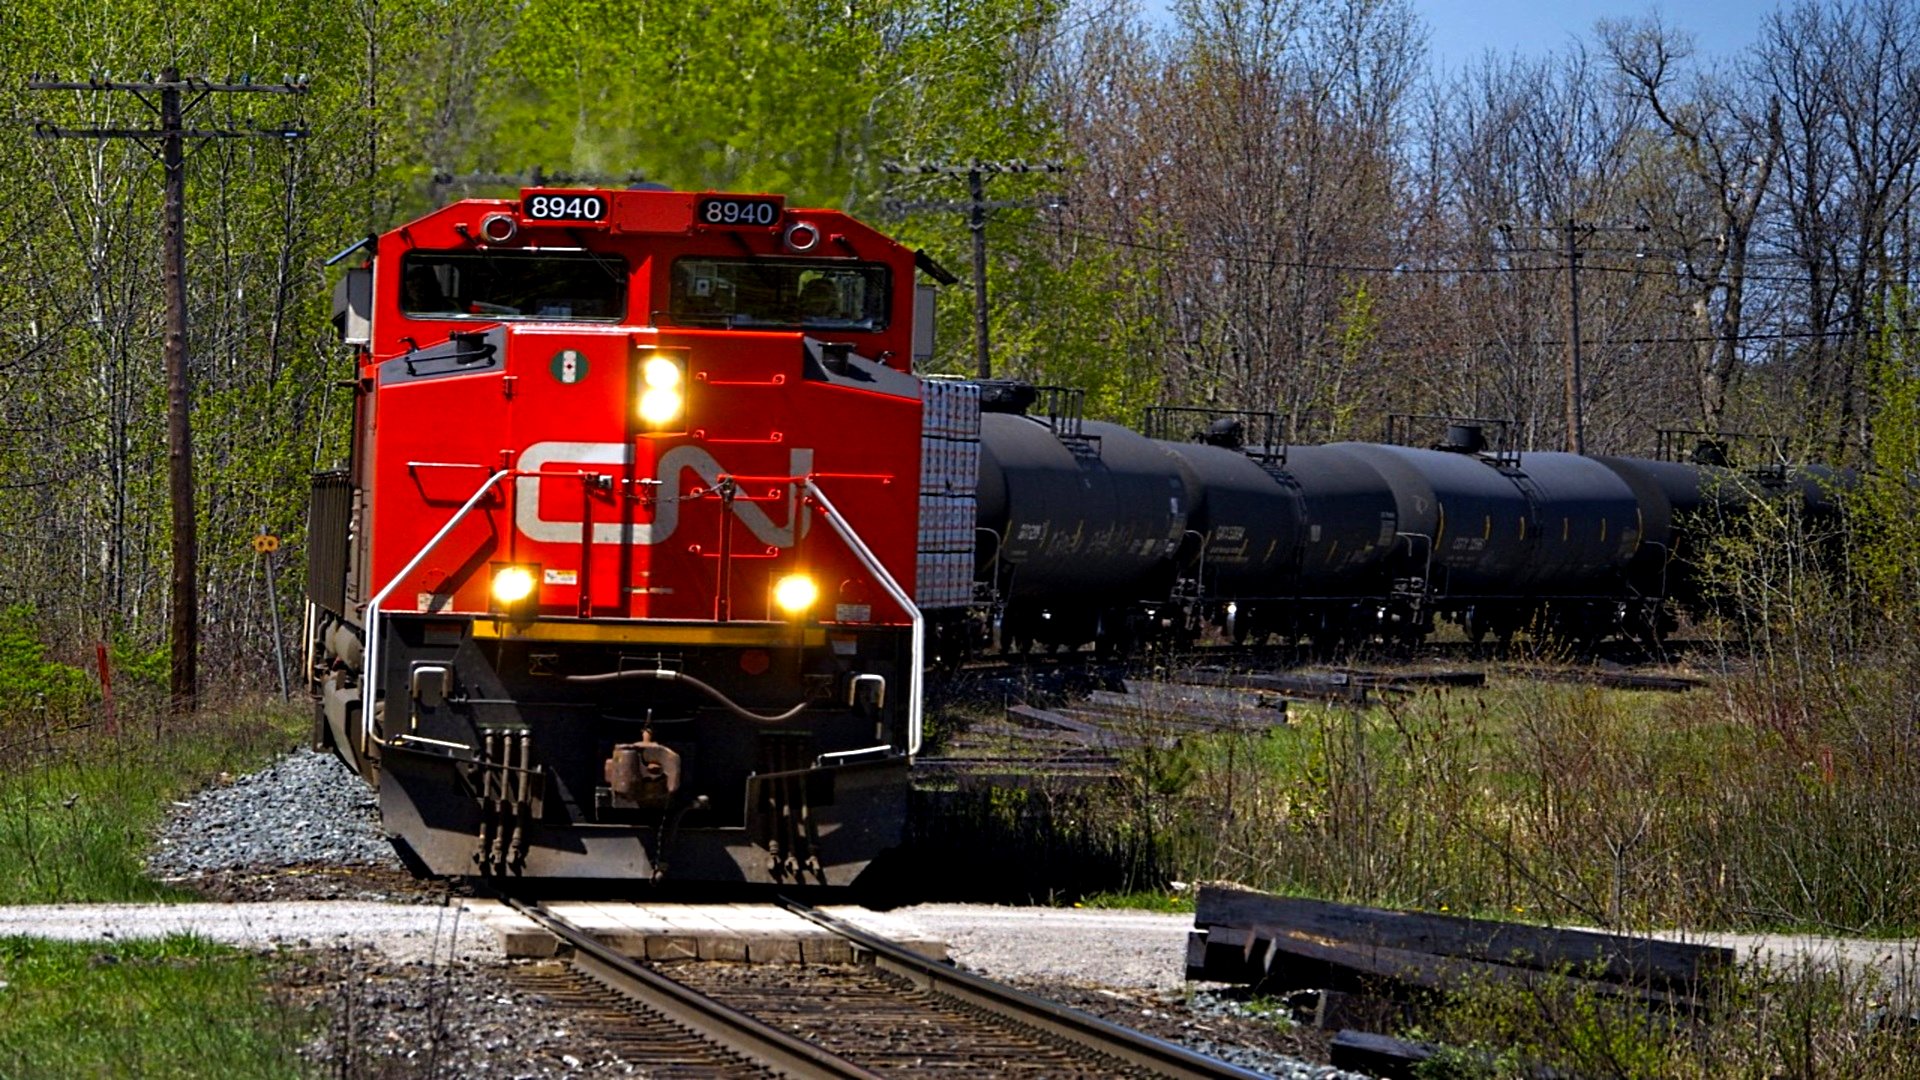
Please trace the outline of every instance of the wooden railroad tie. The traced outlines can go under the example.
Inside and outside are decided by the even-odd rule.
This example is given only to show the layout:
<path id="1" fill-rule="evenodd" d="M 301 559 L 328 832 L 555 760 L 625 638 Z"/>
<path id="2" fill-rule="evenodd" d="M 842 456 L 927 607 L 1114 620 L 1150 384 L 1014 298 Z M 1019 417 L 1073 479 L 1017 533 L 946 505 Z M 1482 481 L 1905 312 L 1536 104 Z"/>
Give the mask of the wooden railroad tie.
<path id="1" fill-rule="evenodd" d="M 1564 929 L 1411 911 L 1388 910 L 1277 896 L 1211 884 L 1201 888 L 1188 946 L 1187 975 L 1190 979 L 1247 984 L 1267 993 L 1307 989 L 1413 1000 L 1476 987 L 1539 987 L 1551 980 L 1578 980 L 1582 990 L 1655 1009 L 1691 1013 L 1702 1011 L 1706 981 L 1734 964 L 1733 950 L 1592 931 Z"/>

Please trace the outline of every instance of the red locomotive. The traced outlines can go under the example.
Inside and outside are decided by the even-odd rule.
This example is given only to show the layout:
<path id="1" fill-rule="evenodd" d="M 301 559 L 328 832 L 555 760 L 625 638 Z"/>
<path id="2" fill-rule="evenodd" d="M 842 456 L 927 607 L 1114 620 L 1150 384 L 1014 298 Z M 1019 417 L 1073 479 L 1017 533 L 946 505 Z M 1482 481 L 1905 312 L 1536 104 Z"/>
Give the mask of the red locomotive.
<path id="1" fill-rule="evenodd" d="M 516 200 L 462 200 L 381 236 L 335 291 L 335 321 L 358 357 L 351 464 L 316 478 L 311 524 L 308 644 L 320 704 L 317 736 L 377 785 L 385 822 L 415 870 L 434 874 L 846 884 L 901 835 L 909 760 L 919 744 L 924 628 L 918 604 L 964 604 L 971 586 L 973 456 L 936 450 L 970 441 L 939 402 L 971 388 L 918 380 L 910 366 L 931 347 L 931 290 L 915 285 L 916 253 L 837 211 L 789 209 L 778 196 L 634 190 L 527 190 Z"/>

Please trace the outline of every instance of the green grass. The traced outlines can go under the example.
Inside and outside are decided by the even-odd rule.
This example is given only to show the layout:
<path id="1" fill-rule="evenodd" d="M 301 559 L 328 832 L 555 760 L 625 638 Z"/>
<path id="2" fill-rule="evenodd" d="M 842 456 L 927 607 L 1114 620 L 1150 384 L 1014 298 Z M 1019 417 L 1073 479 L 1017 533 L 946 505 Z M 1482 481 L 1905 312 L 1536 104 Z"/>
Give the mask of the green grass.
<path id="1" fill-rule="evenodd" d="M 317 1022 L 276 1004 L 262 990 L 275 962 L 185 936 L 114 943 L 58 942 L 26 938 L 0 938 L 0 1077 L 42 1080 L 137 1077 L 153 1080 L 218 1076 L 232 1080 L 293 1077 L 311 1074 L 294 1052 Z"/>
<path id="2" fill-rule="evenodd" d="M 1104 891 L 1092 893 L 1081 898 L 1075 905 L 1080 907 L 1134 910 L 1167 913 L 1192 913 L 1195 909 L 1195 894 L 1191 891 L 1178 892 L 1169 890 Z"/>
<path id="3" fill-rule="evenodd" d="M 183 798 L 224 772 L 241 773 L 258 767 L 300 742 L 306 722 L 298 709 L 277 704 L 185 719 L 127 719 L 117 736 L 108 737 L 99 726 L 34 739 L 22 724 L 0 715 L 0 741 L 15 745 L 6 764 L 0 764 L 0 868 L 0 904 L 190 900 L 191 896 L 144 878 L 140 861 L 153 833 L 173 799 Z"/>

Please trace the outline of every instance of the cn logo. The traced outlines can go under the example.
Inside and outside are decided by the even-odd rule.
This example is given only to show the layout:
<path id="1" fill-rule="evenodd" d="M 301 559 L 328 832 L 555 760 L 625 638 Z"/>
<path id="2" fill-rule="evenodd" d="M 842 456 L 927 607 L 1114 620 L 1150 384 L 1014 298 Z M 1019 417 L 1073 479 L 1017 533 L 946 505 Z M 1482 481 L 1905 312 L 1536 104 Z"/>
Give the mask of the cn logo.
<path id="1" fill-rule="evenodd" d="M 642 524 L 594 523 L 591 540 L 596 544 L 652 545 L 667 540 L 677 528 L 684 473 L 693 473 L 702 488 L 713 488 L 727 472 L 702 447 L 682 445 L 670 450 L 658 460 L 652 522 Z M 569 477 L 577 471 L 592 471 L 589 466 L 623 467 L 630 464 L 631 445 L 620 443 L 554 442 L 535 443 L 520 455 L 518 468 L 525 473 L 540 473 L 549 466 L 578 465 L 579 469 L 554 469 L 549 474 L 557 483 L 578 484 Z M 770 547 L 788 548 L 807 533 L 811 517 L 801 508 L 797 483 L 788 484 L 786 524 L 776 524 L 761 504 L 738 498 L 732 503 L 733 513 L 757 540 Z M 577 544 L 581 535 L 582 521 L 553 520 L 541 517 L 540 492 L 543 476 L 527 475 L 516 479 L 514 519 L 518 532 L 534 541 Z M 793 448 L 790 458 L 789 474 L 799 478 L 811 472 L 814 454 L 811 448 Z"/>

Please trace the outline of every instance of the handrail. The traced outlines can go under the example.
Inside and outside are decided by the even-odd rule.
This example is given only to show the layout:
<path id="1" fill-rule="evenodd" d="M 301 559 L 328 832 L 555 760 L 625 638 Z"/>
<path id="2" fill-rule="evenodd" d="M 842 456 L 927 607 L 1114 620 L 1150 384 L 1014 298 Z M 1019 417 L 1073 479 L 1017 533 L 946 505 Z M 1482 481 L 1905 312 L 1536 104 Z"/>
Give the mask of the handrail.
<path id="1" fill-rule="evenodd" d="M 925 645 L 924 616 L 909 596 L 855 532 L 847 525 L 839 511 L 812 478 L 808 476 L 803 487 L 810 498 L 821 506 L 831 527 L 912 621 L 908 692 L 908 757 L 916 755 L 921 747 L 923 718 L 922 686 Z"/>
<path id="2" fill-rule="evenodd" d="M 372 735 L 380 678 L 378 665 L 380 637 L 378 627 L 381 604 L 405 579 L 409 577 L 426 557 L 466 516 L 497 483 L 516 474 L 517 470 L 503 469 L 493 473 L 413 557 L 366 605 L 365 633 L 366 637 L 361 683 L 361 753 L 363 757 L 369 753 L 370 742 L 386 743 Z M 370 684 L 373 692 L 368 694 Z"/>
<path id="3" fill-rule="evenodd" d="M 804 481 L 804 490 L 823 510 L 829 525 L 912 621 L 911 650 L 908 689 L 908 756 L 918 754 L 922 741 L 924 714 L 922 698 L 923 667 L 925 658 L 925 624 L 922 612 L 860 537 L 846 523 L 839 510 L 811 478 Z M 362 668 L 362 755 L 368 754 L 371 742 L 384 742 L 371 734 L 379 686 L 379 621 L 381 604 L 486 496 L 495 485 L 518 474 L 518 470 L 505 469 L 494 472 L 390 581 L 367 603 L 365 624 L 366 646 Z"/>

